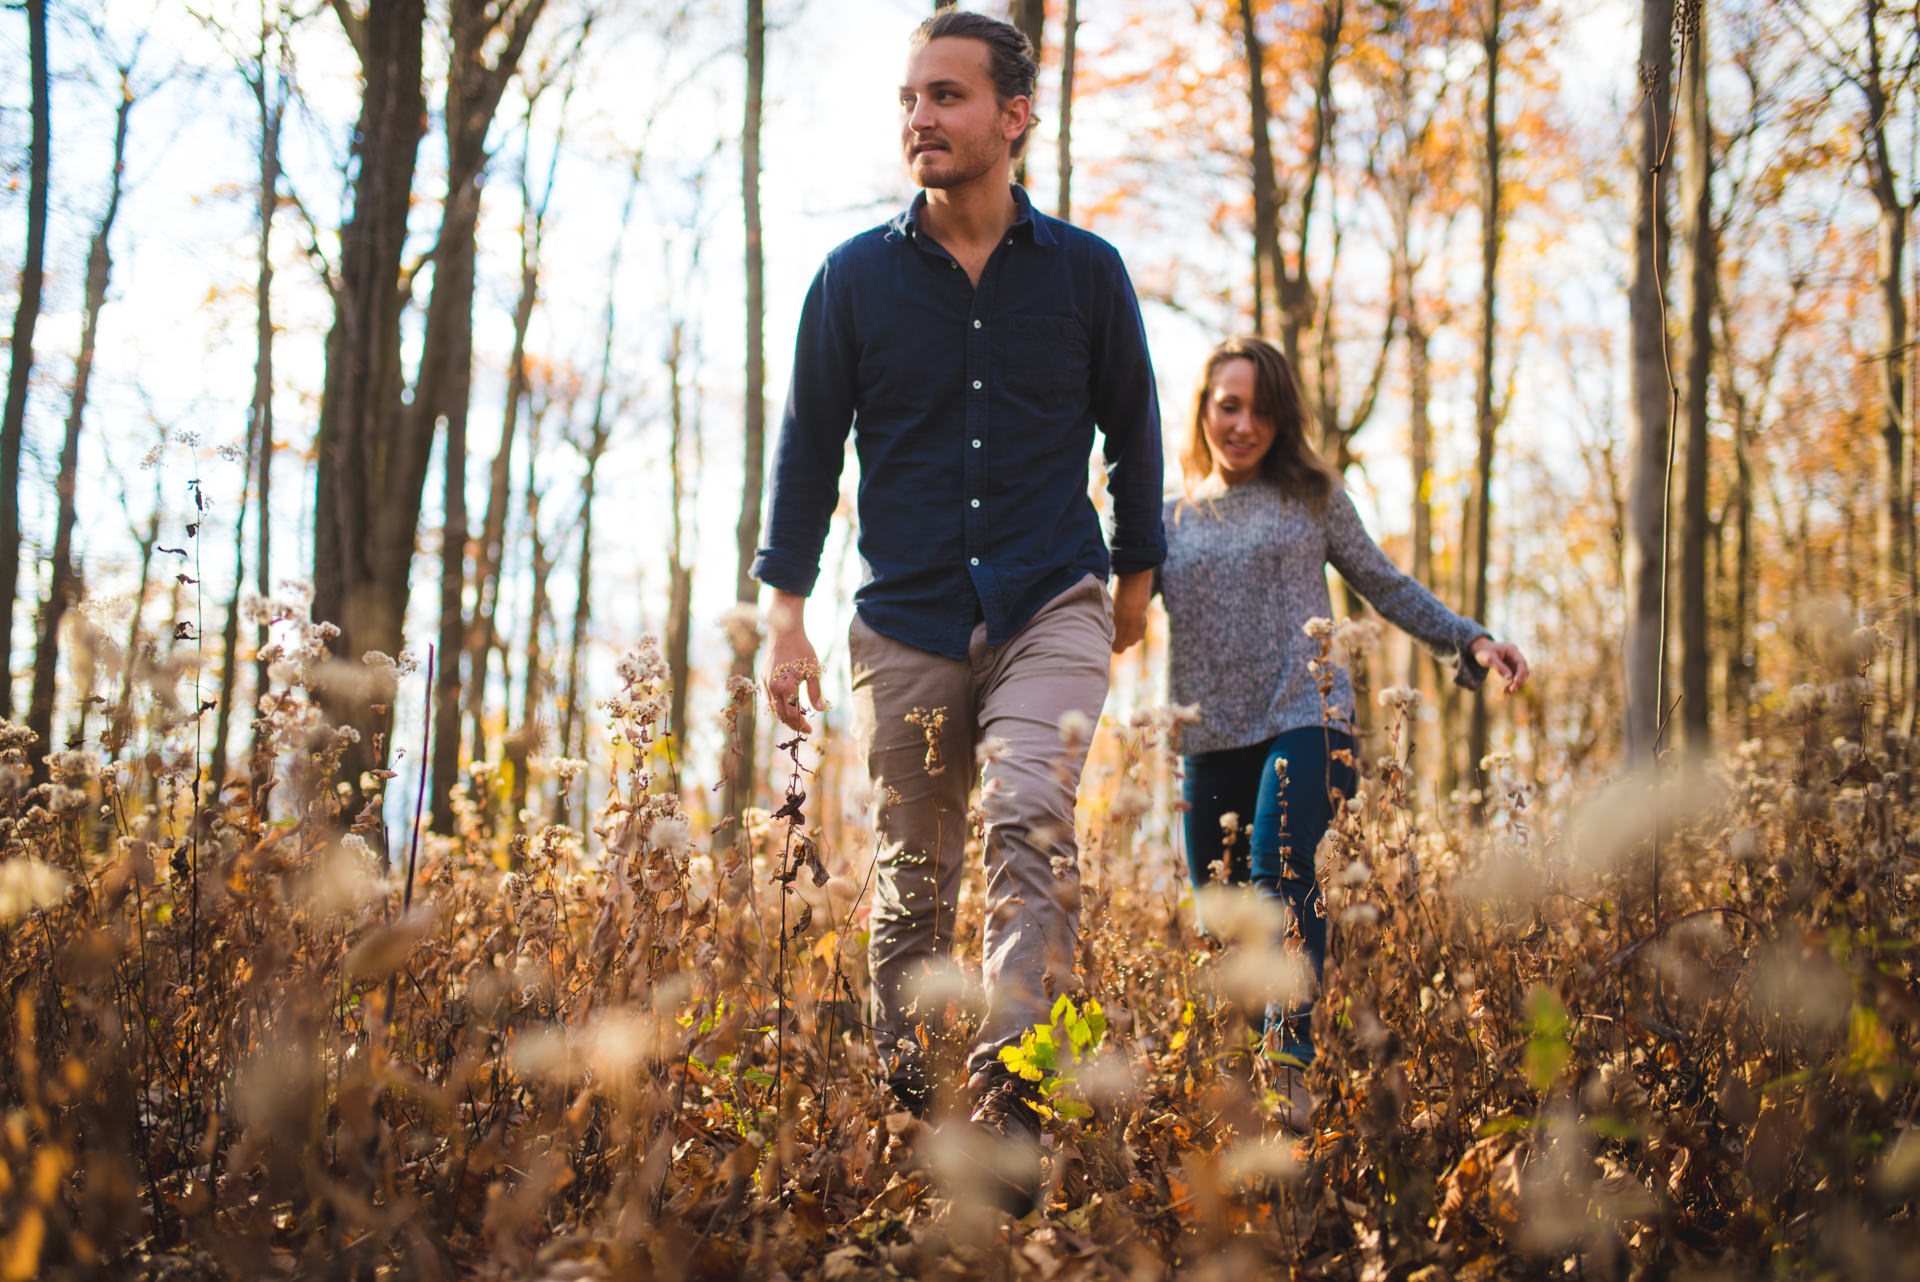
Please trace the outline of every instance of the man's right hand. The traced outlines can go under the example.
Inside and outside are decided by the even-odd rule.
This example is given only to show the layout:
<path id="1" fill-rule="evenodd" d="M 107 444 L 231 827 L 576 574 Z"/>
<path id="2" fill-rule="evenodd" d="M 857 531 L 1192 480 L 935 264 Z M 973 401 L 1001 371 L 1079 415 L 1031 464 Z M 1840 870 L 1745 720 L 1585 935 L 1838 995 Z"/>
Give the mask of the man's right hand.
<path id="1" fill-rule="evenodd" d="M 816 653 L 804 630 L 804 597 L 775 589 L 769 617 L 769 650 L 767 674 L 764 686 L 774 713 L 788 727 L 801 733 L 811 733 L 812 727 L 805 714 L 807 707 L 818 710 L 825 708 L 820 685 L 820 667 Z M 808 702 L 804 708 L 799 697 L 800 686 L 805 683 Z"/>

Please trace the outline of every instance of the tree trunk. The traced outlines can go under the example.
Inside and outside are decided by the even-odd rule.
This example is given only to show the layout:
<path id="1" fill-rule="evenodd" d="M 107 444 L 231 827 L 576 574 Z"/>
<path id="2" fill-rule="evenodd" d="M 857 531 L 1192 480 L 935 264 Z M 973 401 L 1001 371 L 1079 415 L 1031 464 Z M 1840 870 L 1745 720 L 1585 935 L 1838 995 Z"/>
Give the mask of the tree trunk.
<path id="1" fill-rule="evenodd" d="M 1331 153 L 1332 132 L 1336 110 L 1332 80 L 1339 55 L 1345 8 L 1344 0 L 1324 0 L 1317 34 L 1319 57 L 1315 70 L 1310 142 L 1292 231 L 1297 259 L 1290 266 L 1279 239 L 1278 210 L 1284 202 L 1279 192 L 1275 196 L 1275 238 L 1270 250 L 1279 317 L 1281 346 L 1295 370 L 1307 403 L 1304 407 L 1310 421 L 1318 418 L 1318 408 L 1312 404 L 1311 384 L 1301 367 L 1301 332 L 1312 326 L 1317 302 L 1308 262 L 1308 247 L 1314 208 L 1322 176 Z"/>
<path id="2" fill-rule="evenodd" d="M 472 738 L 470 759 L 478 763 L 488 758 L 485 712 L 490 663 L 498 642 L 497 611 L 504 554 L 505 525 L 511 500 L 511 466 L 515 435 L 529 389 L 526 349 L 531 317 L 539 296 L 541 246 L 546 210 L 552 191 L 552 169 L 539 202 L 534 201 L 523 158 L 521 179 L 522 219 L 520 251 L 520 290 L 514 313 L 514 337 L 509 358 L 502 427 L 490 474 L 489 497 L 474 560 L 475 615 L 467 633 L 468 657 L 467 696 Z"/>
<path id="3" fill-rule="evenodd" d="M 540 713 L 547 686 L 545 662 L 541 642 L 541 627 L 550 612 L 548 580 L 552 567 L 540 526 L 541 495 L 536 476 L 537 449 L 530 430 L 525 498 L 532 594 L 524 651 L 525 673 L 518 731 L 507 738 L 507 755 L 512 765 L 510 825 L 512 831 L 524 831 L 523 815 L 530 808 L 532 754 L 540 739 Z"/>
<path id="4" fill-rule="evenodd" d="M 133 693 L 138 672 L 142 669 L 141 628 L 145 599 L 151 583 L 152 556 L 158 541 L 161 517 L 157 486 L 154 510 L 144 534 L 136 529 L 133 534 L 138 554 L 139 573 L 128 630 L 121 676 L 121 688 L 102 743 L 109 758 L 118 759 L 131 739 Z"/>
<path id="5" fill-rule="evenodd" d="M 268 46 L 271 36 L 279 35 L 283 58 L 285 35 L 266 20 L 263 9 L 261 49 L 258 71 L 252 86 L 261 123 L 260 176 L 257 197 L 258 241 L 256 283 L 256 365 L 249 432 L 256 471 L 256 590 L 263 601 L 272 594 L 270 497 L 274 443 L 273 398 L 272 235 L 280 173 L 279 136 L 286 103 L 286 81 L 278 66 L 269 85 Z M 263 622 L 257 626 L 255 641 L 254 697 L 257 702 L 268 690 L 269 664 L 263 656 L 269 639 L 269 627 Z M 262 751 L 268 730 L 256 717 L 252 751 L 254 771 L 259 772 L 266 763 Z M 262 772 L 253 774 L 250 790 L 257 796 L 268 780 Z"/>
<path id="6" fill-rule="evenodd" d="M 1883 601 L 1895 600 L 1907 587 L 1908 538 L 1914 510 L 1905 467 L 1907 330 L 1908 320 L 1904 278 L 1909 202 L 1903 201 L 1887 131 L 1887 120 L 1893 109 L 1879 42 L 1878 23 L 1882 6 L 1877 0 L 1864 3 L 1866 67 L 1858 80 L 1865 99 L 1866 117 L 1863 129 L 1869 182 L 1879 213 L 1875 280 L 1881 297 L 1880 345 L 1884 498 L 1878 506 L 1875 529 L 1879 573 L 1874 592 Z M 1886 665 L 1890 679 L 1895 663 Z"/>
<path id="7" fill-rule="evenodd" d="M 1753 496 L 1751 445 L 1745 423 L 1737 420 L 1734 424 L 1735 483 L 1729 506 L 1735 518 L 1735 544 L 1733 570 L 1732 628 L 1726 654 L 1725 714 L 1737 727 L 1741 741 L 1752 737 L 1754 731 L 1751 702 L 1753 664 L 1748 653 L 1753 590 L 1752 524 Z"/>
<path id="8" fill-rule="evenodd" d="M 1036 67 L 1041 63 L 1044 40 L 1045 0 L 1008 0 L 1009 21 L 1028 38 Z M 1024 187 L 1027 182 L 1027 149 L 1014 161 L 1013 180 Z M 1037 119 L 1038 101 L 1038 80 L 1033 103 Z"/>
<path id="9" fill-rule="evenodd" d="M 570 630 L 565 699 L 561 708 L 561 724 L 558 738 L 563 755 L 586 757 L 585 715 L 587 706 L 583 653 L 592 620 L 593 563 L 595 502 L 597 491 L 597 468 L 610 440 L 611 431 L 598 407 L 583 460 L 584 468 L 579 522 L 581 543 L 573 613 Z M 563 785 L 557 793 L 554 812 L 556 824 L 567 825 L 570 812 L 570 788 Z"/>
<path id="10" fill-rule="evenodd" d="M 1239 0 L 1236 8 L 1248 75 L 1254 197 L 1255 327 L 1266 334 L 1266 289 L 1272 285 L 1278 344 L 1294 370 L 1309 422 L 1321 422 L 1320 396 L 1302 365 L 1302 332 L 1313 325 L 1317 306 L 1306 254 L 1315 202 L 1330 149 L 1334 115 L 1333 72 L 1339 58 L 1346 0 L 1324 0 L 1315 36 L 1318 46 L 1308 150 L 1300 167 L 1304 172 L 1290 228 L 1297 255 L 1290 264 L 1283 244 L 1280 212 L 1288 203 L 1288 193 L 1280 188 L 1269 136 L 1270 109 L 1264 66 L 1264 46 L 1254 19 L 1252 0 Z"/>
<path id="11" fill-rule="evenodd" d="M 67 609 L 77 600 L 79 587 L 71 562 L 73 528 L 76 520 L 76 481 L 79 444 L 96 347 L 98 321 L 103 308 L 111 274 L 110 238 L 121 198 L 128 122 L 134 99 L 129 81 L 130 69 L 122 67 L 120 100 L 116 115 L 109 198 L 89 247 L 81 334 L 58 474 L 58 507 L 48 595 L 41 609 L 27 726 L 38 738 L 31 749 L 35 782 L 47 781 L 46 756 L 55 749 L 51 729 L 59 654 L 59 629 Z"/>
<path id="12" fill-rule="evenodd" d="M 1277 188 L 1269 125 L 1269 102 L 1265 85 L 1264 44 L 1258 34 L 1252 0 L 1238 0 L 1240 32 L 1248 72 L 1253 196 L 1253 330 L 1266 334 L 1268 283 L 1276 278 L 1279 269 Z M 1286 353 L 1298 380 L 1297 345 Z"/>
<path id="13" fill-rule="evenodd" d="M 352 213 L 342 230 L 334 325 L 329 333 L 318 426 L 313 615 L 339 626 L 334 653 L 355 661 L 371 649 L 396 654 L 400 647 L 407 578 L 420 502 L 419 485 L 405 486 L 422 443 L 408 437 L 402 414 L 401 317 L 405 300 L 400 276 L 417 152 L 427 117 L 422 76 L 424 0 L 391 0 L 369 6 L 354 28 L 365 86 L 353 151 L 356 162 Z M 381 761 L 372 705 L 391 693 L 363 694 L 335 682 L 321 693 L 330 719 L 358 730 L 361 738 L 344 759 L 342 781 L 356 791 L 360 772 Z"/>
<path id="14" fill-rule="evenodd" d="M 35 330 L 41 306 L 50 162 L 50 108 L 46 0 L 26 0 L 31 88 L 31 131 L 25 253 L 20 272 L 20 287 L 10 347 L 10 369 L 3 414 L 0 418 L 0 610 L 0 648 L 5 654 L 8 679 L 0 682 L 0 720 L 12 716 L 12 611 L 17 597 L 21 538 L 18 493 Z"/>
<path id="15" fill-rule="evenodd" d="M 1078 24 L 1078 0 L 1066 0 L 1063 24 L 1057 162 L 1057 192 L 1056 215 L 1063 222 L 1070 221 L 1072 168 L 1071 131 Z"/>
<path id="16" fill-rule="evenodd" d="M 757 609 L 758 587 L 750 572 L 760 532 L 765 448 L 764 275 L 760 197 L 760 138 L 765 57 L 765 20 L 763 0 L 747 0 L 746 63 L 747 79 L 741 150 L 746 289 L 744 433 L 740 512 L 736 530 L 736 600 L 744 607 Z M 741 816 L 753 793 L 752 782 L 757 770 L 756 698 L 739 711 L 735 752 L 726 771 L 726 810 L 732 841 L 744 841 Z M 729 682 L 753 679 L 755 651 L 749 647 L 736 647 Z"/>
<path id="17" fill-rule="evenodd" d="M 216 718 L 208 775 L 212 800 L 217 803 L 226 783 L 228 772 L 228 745 L 231 735 L 237 680 L 241 606 L 245 575 L 245 550 L 250 491 L 244 481 L 234 528 L 234 573 L 222 631 L 222 646 Z M 253 470 L 256 444 L 251 427 L 247 437 L 244 475 L 250 476 Z"/>
<path id="18" fill-rule="evenodd" d="M 403 641 L 403 624 L 427 471 L 455 352 L 470 326 L 470 295 L 456 266 L 474 238 L 490 122 L 545 1 L 495 5 L 485 0 L 458 0 L 450 6 L 451 44 L 447 104 L 448 188 L 435 250 L 435 283 L 422 330 L 420 363 L 411 403 L 402 405 L 398 322 L 405 301 L 399 269 L 415 158 L 426 111 L 421 76 L 423 0 L 396 0 L 371 6 L 356 26 L 367 88 L 355 153 L 361 158 L 353 215 L 342 237 L 342 277 L 321 410 L 316 548 L 316 614 L 342 627 L 335 651 L 352 660 L 374 649 L 397 655 Z M 362 728 L 362 740 L 347 757 L 346 781 L 352 784 L 359 768 L 378 763 L 385 748 L 368 743 L 368 713 L 335 692 L 330 710 Z M 375 701 L 390 701 L 392 691 L 374 691 Z M 485 62 L 485 51 L 498 45 L 494 62 Z"/>
<path id="19" fill-rule="evenodd" d="M 1634 434 L 1628 462 L 1628 500 L 1623 552 L 1626 601 L 1623 655 L 1626 699 L 1623 720 L 1625 753 L 1630 763 L 1648 763 L 1654 754 L 1662 710 L 1662 592 L 1666 563 L 1664 539 L 1665 485 L 1673 405 L 1668 369 L 1664 300 L 1668 231 L 1664 166 L 1671 108 L 1671 36 L 1674 0 L 1642 0 L 1641 70 L 1645 92 L 1636 120 L 1638 181 L 1633 241 L 1634 264 L 1629 296 Z"/>
<path id="20" fill-rule="evenodd" d="M 687 694 L 690 681 L 690 653 L 692 568 L 686 556 L 685 537 L 687 490 L 684 473 L 683 450 L 687 427 L 682 384 L 684 321 L 676 320 L 671 327 L 667 359 L 670 426 L 669 458 L 671 493 L 669 561 L 669 599 L 665 638 L 665 648 L 671 683 L 669 725 L 677 756 L 683 755 L 687 741 Z"/>
<path id="21" fill-rule="evenodd" d="M 1501 156 L 1502 143 L 1498 115 L 1498 77 L 1502 44 L 1502 0 L 1490 0 L 1487 22 L 1481 34 L 1486 77 L 1483 128 L 1481 297 L 1480 336 L 1476 382 L 1476 461 L 1474 490 L 1471 502 L 1473 541 L 1463 552 L 1472 562 L 1468 612 L 1483 624 L 1489 614 L 1489 582 L 1492 512 L 1491 482 L 1497 425 L 1494 363 L 1497 332 L 1497 274 L 1503 230 Z M 1481 779 L 1481 762 L 1489 746 L 1489 722 L 1485 686 L 1472 692 L 1469 709 L 1466 776 Z"/>
<path id="22" fill-rule="evenodd" d="M 1688 150 L 1685 201 L 1688 223 L 1689 297 L 1685 411 L 1687 443 L 1683 500 L 1684 519 L 1681 574 L 1681 714 L 1687 748 L 1700 756 L 1710 751 L 1710 669 L 1709 612 L 1706 550 L 1712 534 L 1708 498 L 1709 450 L 1708 398 L 1712 351 L 1712 322 L 1717 266 L 1711 184 L 1713 157 L 1707 70 L 1706 4 L 1691 5 L 1692 37 L 1684 50 Z"/>
<path id="23" fill-rule="evenodd" d="M 448 160 L 448 188 L 435 255 L 434 291 L 428 307 L 418 378 L 410 414 L 413 436 L 431 443 L 437 420 L 444 415 L 448 426 L 443 451 L 440 636 L 441 657 L 433 698 L 435 741 L 431 765 L 433 830 L 449 834 L 453 827 L 450 793 L 458 778 L 460 670 L 459 654 L 465 633 L 462 611 L 467 533 L 466 500 L 466 433 L 471 384 L 472 328 L 477 224 L 487 157 L 486 141 L 501 98 L 546 0 L 526 0 L 514 11 L 479 0 L 456 0 L 449 8 L 452 52 L 445 95 Z M 496 38 L 505 42 L 491 65 L 486 58 L 487 48 Z"/>
<path id="24" fill-rule="evenodd" d="M 459 781 L 462 659 L 467 631 L 464 603 L 468 525 L 467 502 L 467 432 L 472 380 L 472 306 L 475 277 L 475 247 L 470 237 L 442 268 L 449 273 L 447 288 L 460 294 L 452 309 L 464 321 L 453 339 L 446 372 L 446 436 L 443 448 L 442 513 L 438 657 L 433 707 L 434 739 L 430 766 L 431 830 L 448 836 L 456 831 L 452 797 Z"/>

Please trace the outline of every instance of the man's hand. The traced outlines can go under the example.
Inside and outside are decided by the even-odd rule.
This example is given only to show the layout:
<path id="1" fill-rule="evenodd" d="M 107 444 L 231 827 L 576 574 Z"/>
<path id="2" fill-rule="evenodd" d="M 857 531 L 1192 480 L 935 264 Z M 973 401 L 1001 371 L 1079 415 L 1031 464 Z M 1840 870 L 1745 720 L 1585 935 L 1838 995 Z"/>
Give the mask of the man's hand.
<path id="1" fill-rule="evenodd" d="M 775 715 L 790 728 L 804 734 L 813 730 L 798 695 L 802 682 L 806 685 L 808 706 L 814 709 L 825 709 L 819 680 L 820 668 L 817 655 L 804 630 L 804 598 L 775 589 L 769 617 L 769 655 L 764 687 Z"/>
<path id="2" fill-rule="evenodd" d="M 1498 642 L 1487 636 L 1481 636 L 1472 643 L 1470 652 L 1475 661 L 1503 679 L 1505 692 L 1510 693 L 1518 691 L 1526 682 L 1530 668 L 1520 649 L 1512 642 Z"/>
<path id="3" fill-rule="evenodd" d="M 1114 633 L 1112 648 L 1114 654 L 1120 654 L 1142 640 L 1145 636 L 1148 608 L 1152 590 L 1153 570 L 1143 570 L 1118 576 L 1114 589 Z"/>

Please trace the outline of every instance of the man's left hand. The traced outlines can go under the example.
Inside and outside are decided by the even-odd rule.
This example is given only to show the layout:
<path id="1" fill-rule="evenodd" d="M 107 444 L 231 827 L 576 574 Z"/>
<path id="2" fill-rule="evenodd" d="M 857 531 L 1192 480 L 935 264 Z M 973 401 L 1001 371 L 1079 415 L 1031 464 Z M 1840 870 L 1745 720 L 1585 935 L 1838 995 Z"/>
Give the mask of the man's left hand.
<path id="1" fill-rule="evenodd" d="M 1153 570 L 1144 570 L 1117 576 L 1114 590 L 1114 633 L 1112 648 L 1113 654 L 1120 654 L 1142 640 L 1145 636 L 1148 608 L 1152 593 Z"/>

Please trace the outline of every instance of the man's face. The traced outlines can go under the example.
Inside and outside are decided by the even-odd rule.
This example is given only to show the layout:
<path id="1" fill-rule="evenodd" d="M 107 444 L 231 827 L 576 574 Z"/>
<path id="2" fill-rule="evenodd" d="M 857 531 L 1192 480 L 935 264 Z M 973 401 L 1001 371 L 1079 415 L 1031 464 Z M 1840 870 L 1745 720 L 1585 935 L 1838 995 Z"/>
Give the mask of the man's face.
<path id="1" fill-rule="evenodd" d="M 998 103 L 990 73 L 990 52 L 980 40 L 945 36 L 912 48 L 900 92 L 902 152 L 915 182 L 923 188 L 948 189 L 983 177 L 1010 160 L 1011 142 L 1024 130 L 1031 107 L 1026 97 L 1014 98 L 1004 109 Z"/>

